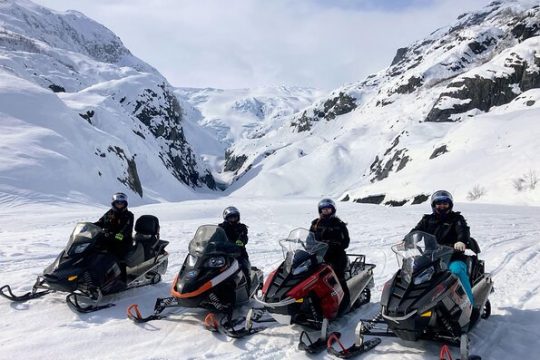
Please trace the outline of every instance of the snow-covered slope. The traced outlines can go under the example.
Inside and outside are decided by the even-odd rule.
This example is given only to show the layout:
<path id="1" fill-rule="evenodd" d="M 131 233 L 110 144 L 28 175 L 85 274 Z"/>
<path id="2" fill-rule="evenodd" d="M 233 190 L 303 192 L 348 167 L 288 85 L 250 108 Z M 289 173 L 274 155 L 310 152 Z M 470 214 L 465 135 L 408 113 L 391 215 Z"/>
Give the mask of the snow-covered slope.
<path id="1" fill-rule="evenodd" d="M 240 208 L 244 222 L 249 226 L 250 240 L 247 247 L 253 265 L 260 267 L 267 276 L 283 258 L 277 242 L 298 226 L 307 227 L 315 215 L 317 199 L 254 198 L 245 200 L 228 198 L 211 201 L 187 201 L 176 204 L 155 204 L 132 208 L 135 215 L 154 214 L 160 218 L 162 239 L 169 240 L 169 268 L 160 284 L 134 289 L 105 299 L 117 305 L 91 314 L 73 313 L 64 302 L 64 294 L 53 294 L 26 303 L 16 304 L 0 298 L 1 323 L 0 328 L 0 358 L 5 359 L 175 359 L 330 359 L 325 353 L 311 358 L 296 350 L 300 327 L 275 326 L 246 339 L 232 340 L 205 330 L 202 324 L 205 312 L 183 318 L 172 308 L 169 319 L 136 325 L 126 318 L 126 307 L 136 302 L 145 316 L 151 313 L 156 297 L 169 296 L 169 288 L 187 253 L 187 245 L 199 225 L 218 222 L 223 208 L 232 203 Z M 495 292 L 491 295 L 492 315 L 488 320 L 480 322 L 471 335 L 471 352 L 491 360 L 528 359 L 540 350 L 540 278 L 538 271 L 540 264 L 539 223 L 540 207 L 529 207 L 457 204 L 456 208 L 464 213 L 481 248 L 487 271 L 493 274 Z M 36 276 L 55 258 L 67 241 L 76 221 L 94 221 L 106 209 L 72 204 L 33 204 L 17 207 L 4 203 L 0 210 L 0 285 L 10 284 L 15 292 L 22 293 L 30 289 Z M 354 328 L 359 319 L 372 317 L 378 310 L 377 304 L 384 284 L 397 269 L 396 258 L 389 248 L 415 225 L 424 211 L 430 210 L 428 205 L 394 208 L 347 202 L 338 204 L 338 215 L 347 222 L 351 235 L 350 252 L 367 254 L 367 261 L 375 263 L 375 287 L 371 303 L 339 322 L 345 344 L 352 344 Z M 377 348 L 359 358 L 367 360 L 437 359 L 440 344 L 424 341 L 413 343 L 387 337 Z"/>
<path id="2" fill-rule="evenodd" d="M 268 132 L 259 139 L 243 139 L 232 145 L 230 157 L 237 165 L 234 170 L 237 180 L 228 191 L 242 196 L 263 195 L 329 195 L 349 200 L 397 205 L 426 201 L 427 195 L 439 188 L 449 189 L 461 201 L 473 200 L 482 202 L 540 204 L 540 191 L 537 184 L 540 173 L 540 156 L 536 149 L 539 144 L 540 125 L 537 120 L 540 115 L 540 6 L 536 0 L 494 1 L 482 10 L 462 15 L 452 26 L 438 30 L 407 48 L 399 49 L 390 67 L 359 82 L 345 86 L 293 116 L 280 127 Z"/>
<path id="3" fill-rule="evenodd" d="M 197 126 L 192 133 L 186 129 L 187 138 L 197 152 L 205 161 L 212 171 L 213 176 L 219 181 L 228 185 L 234 177 L 238 161 L 230 158 L 229 147 L 242 140 L 248 141 L 262 137 L 271 130 L 280 126 L 289 116 L 310 105 L 325 94 L 321 91 L 308 88 L 268 87 L 249 89 L 212 89 L 178 88 L 175 93 L 183 100 L 196 109 L 196 114 L 191 114 L 190 119 L 196 119 Z M 201 133 L 201 127 L 205 129 L 207 133 Z"/>
<path id="4" fill-rule="evenodd" d="M 170 85 L 155 69 L 132 55 L 112 32 L 81 14 L 73 11 L 62 13 L 53 11 L 24 0 L 0 1 L 0 142 L 0 197 L 19 198 L 23 201 L 29 195 L 106 203 L 111 192 L 125 191 L 131 194 L 134 203 L 161 200 L 176 200 L 195 197 L 194 188 L 204 187 L 214 188 L 214 179 L 185 139 L 183 125 L 186 110 L 181 107 Z"/>

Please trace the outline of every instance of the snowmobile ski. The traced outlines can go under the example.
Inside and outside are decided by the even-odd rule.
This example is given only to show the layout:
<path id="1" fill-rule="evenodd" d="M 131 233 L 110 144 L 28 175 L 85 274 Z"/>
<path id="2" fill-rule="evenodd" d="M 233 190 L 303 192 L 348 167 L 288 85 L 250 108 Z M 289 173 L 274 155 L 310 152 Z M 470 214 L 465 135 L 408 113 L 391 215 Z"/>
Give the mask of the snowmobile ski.
<path id="1" fill-rule="evenodd" d="M 204 324 L 207 330 L 214 332 L 218 332 L 232 338 L 236 338 L 237 339 L 249 336 L 265 330 L 267 327 L 263 326 L 253 327 L 253 323 L 276 322 L 272 319 L 261 319 L 262 313 L 253 315 L 253 309 L 250 309 L 247 316 L 234 319 L 230 319 L 230 315 L 224 315 L 219 321 L 215 314 L 211 312 L 205 317 Z M 242 324 L 242 327 L 237 327 Z"/>
<path id="2" fill-rule="evenodd" d="M 176 297 L 167 297 L 165 298 L 157 298 L 154 307 L 154 312 L 151 316 L 143 317 L 138 307 L 138 304 L 134 304 L 130 305 L 127 309 L 127 317 L 131 320 L 137 323 L 143 323 L 154 320 L 159 320 L 167 317 L 161 314 L 166 308 L 179 306 Z"/>
<path id="3" fill-rule="evenodd" d="M 381 338 L 375 338 L 365 341 L 363 337 L 360 333 L 360 328 L 362 327 L 362 323 L 359 323 L 357 326 L 358 335 L 355 342 L 351 347 L 347 348 L 341 343 L 340 338 L 341 334 L 336 332 L 332 333 L 328 338 L 327 343 L 327 350 L 330 354 L 340 358 L 348 359 L 369 351 L 381 343 Z M 336 350 L 334 346 L 335 343 L 337 343 L 342 350 Z"/>
<path id="4" fill-rule="evenodd" d="M 90 296 L 86 294 L 71 293 L 66 296 L 66 302 L 69 307 L 73 310 L 80 313 L 90 313 L 107 308 L 115 306 L 115 304 L 111 303 L 102 305 L 98 305 L 101 300 L 103 296 L 99 291 L 97 298 L 95 300 Z M 83 305 L 79 302 L 78 297 L 81 296 L 86 299 L 93 301 L 93 304 L 87 305 Z"/>
<path id="5" fill-rule="evenodd" d="M 37 291 L 37 288 L 34 286 L 31 292 L 27 292 L 26 294 L 18 296 L 13 293 L 9 285 L 5 285 L 0 288 L 0 295 L 14 302 L 24 302 L 33 299 L 39 298 L 53 292 L 53 290 L 46 289 L 48 290 Z"/>

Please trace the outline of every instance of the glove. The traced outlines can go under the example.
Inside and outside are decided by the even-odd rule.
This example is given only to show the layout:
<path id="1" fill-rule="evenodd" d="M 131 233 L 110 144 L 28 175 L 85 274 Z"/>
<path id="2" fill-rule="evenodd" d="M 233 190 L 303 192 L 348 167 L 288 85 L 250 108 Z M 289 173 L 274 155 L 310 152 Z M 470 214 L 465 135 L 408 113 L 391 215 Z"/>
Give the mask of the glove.
<path id="1" fill-rule="evenodd" d="M 117 233 L 114 238 L 119 241 L 122 241 L 124 237 L 125 236 L 121 233 Z"/>
<path id="2" fill-rule="evenodd" d="M 240 240 L 236 240 L 235 244 L 238 246 L 243 247 L 244 247 L 244 243 Z"/>
<path id="3" fill-rule="evenodd" d="M 462 242 L 458 242 L 454 244 L 454 249 L 458 251 L 463 252 L 466 250 L 466 245 Z"/>

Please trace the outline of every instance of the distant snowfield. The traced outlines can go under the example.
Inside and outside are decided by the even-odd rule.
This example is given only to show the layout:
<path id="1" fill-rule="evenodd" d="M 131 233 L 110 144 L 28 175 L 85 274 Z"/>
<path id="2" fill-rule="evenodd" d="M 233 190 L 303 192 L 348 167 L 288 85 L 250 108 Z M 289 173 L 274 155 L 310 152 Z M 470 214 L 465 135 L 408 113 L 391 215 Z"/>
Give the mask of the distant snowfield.
<path id="1" fill-rule="evenodd" d="M 272 199 L 258 198 L 223 198 L 218 199 L 148 205 L 131 209 L 137 217 L 144 214 L 154 214 L 160 218 L 162 238 L 171 242 L 168 249 L 170 253 L 169 269 L 161 284 L 131 290 L 106 298 L 117 306 L 87 315 L 74 313 L 64 304 L 64 294 L 54 294 L 22 304 L 16 304 L 0 298 L 0 343 L 2 359 L 247 359 L 296 359 L 309 358 L 296 349 L 300 328 L 275 326 L 249 338 L 234 340 L 206 331 L 200 322 L 205 312 L 179 320 L 179 315 L 137 326 L 126 318 L 125 312 L 128 305 L 138 303 L 144 315 L 151 312 L 156 298 L 168 296 L 170 284 L 187 254 L 187 245 L 199 225 L 216 223 L 221 220 L 221 210 L 228 205 L 238 206 L 249 229 L 250 240 L 247 247 L 253 264 L 263 269 L 265 276 L 282 260 L 277 241 L 295 227 L 307 227 L 316 214 L 317 198 Z M 540 351 L 540 241 L 540 208 L 470 204 L 458 204 L 455 209 L 463 211 L 482 250 L 481 257 L 486 260 L 486 269 L 494 274 L 495 292 L 491 297 L 493 307 L 492 318 L 480 323 L 472 333 L 472 352 L 490 360 L 527 358 Z M 107 209 L 71 204 L 24 204 L 16 206 L 5 202 L 0 210 L 0 285 L 10 284 L 17 294 L 30 289 L 36 277 L 56 256 L 64 246 L 75 223 L 79 221 L 94 221 Z M 378 310 L 377 302 L 385 281 L 397 270 L 397 264 L 389 246 L 399 241 L 430 207 L 423 205 L 395 208 L 338 202 L 338 215 L 348 224 L 351 235 L 350 252 L 366 253 L 368 262 L 375 263 L 375 289 L 371 303 L 340 321 L 345 343 L 351 344 L 358 319 L 372 317 Z M 361 359 L 436 359 L 440 345 L 423 341 L 411 343 L 389 338 Z M 325 353 L 312 358 L 331 358 Z"/>

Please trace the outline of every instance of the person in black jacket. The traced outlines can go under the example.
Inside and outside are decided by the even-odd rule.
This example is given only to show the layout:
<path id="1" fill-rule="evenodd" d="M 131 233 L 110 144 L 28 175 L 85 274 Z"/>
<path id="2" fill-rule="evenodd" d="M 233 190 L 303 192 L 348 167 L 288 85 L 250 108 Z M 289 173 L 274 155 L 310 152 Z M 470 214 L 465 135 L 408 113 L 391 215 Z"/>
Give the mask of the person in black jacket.
<path id="1" fill-rule="evenodd" d="M 111 208 L 96 222 L 94 224 L 104 229 L 108 235 L 109 239 L 108 244 L 108 249 L 115 255 L 122 260 L 132 247 L 132 236 L 134 220 L 134 214 L 128 210 L 128 198 L 126 194 L 119 192 L 112 195 Z"/>
<path id="2" fill-rule="evenodd" d="M 251 275 L 250 271 L 251 267 L 247 251 L 245 247 L 248 242 L 248 227 L 244 224 L 240 222 L 240 212 L 235 206 L 229 206 L 223 210 L 223 217 L 224 221 L 217 226 L 223 228 L 229 241 L 237 245 L 240 249 L 240 255 L 237 260 L 241 269 L 244 273 L 247 280 L 248 288 L 249 290 L 250 286 Z"/>
<path id="3" fill-rule="evenodd" d="M 347 258 L 345 250 L 348 248 L 350 242 L 349 233 L 346 224 L 336 216 L 336 208 L 335 203 L 332 199 L 324 198 L 318 204 L 318 209 L 319 217 L 313 220 L 311 224 L 310 231 L 314 233 L 316 240 L 328 244 L 328 249 L 324 257 L 325 262 L 331 265 L 339 280 L 345 295 L 343 305 L 349 301 L 349 292 L 345 278 L 345 272 L 347 264 Z"/>
<path id="4" fill-rule="evenodd" d="M 472 304 L 474 302 L 469 277 L 467 272 L 466 257 L 463 252 L 471 246 L 470 239 L 470 230 L 464 217 L 458 212 L 453 212 L 453 197 L 448 191 L 440 190 L 432 194 L 431 201 L 432 214 L 425 214 L 420 221 L 411 231 L 422 231 L 433 235 L 437 238 L 437 242 L 442 245 L 453 247 L 456 251 L 452 257 L 449 266 L 449 270 L 458 276 Z"/>

